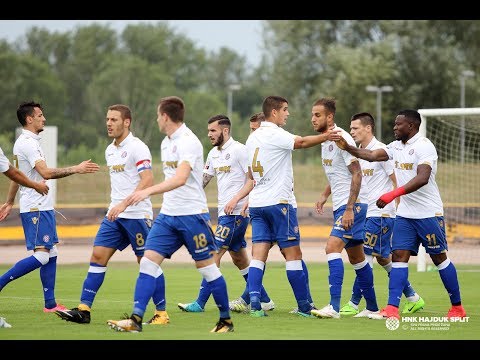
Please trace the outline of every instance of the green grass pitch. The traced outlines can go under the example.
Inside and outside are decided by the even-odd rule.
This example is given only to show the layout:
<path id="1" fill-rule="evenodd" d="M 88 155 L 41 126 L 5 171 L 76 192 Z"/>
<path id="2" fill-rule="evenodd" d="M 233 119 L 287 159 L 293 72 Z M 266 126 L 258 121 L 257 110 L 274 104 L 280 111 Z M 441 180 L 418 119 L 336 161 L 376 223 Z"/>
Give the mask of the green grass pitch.
<path id="1" fill-rule="evenodd" d="M 144 326 L 142 333 L 122 333 L 111 330 L 106 324 L 107 319 L 120 319 L 123 314 L 131 312 L 134 287 L 138 272 L 138 265 L 134 263 L 111 262 L 104 283 L 96 297 L 92 311 L 92 321 L 89 325 L 70 323 L 62 320 L 52 313 L 43 313 L 42 289 L 37 270 L 7 285 L 0 293 L 0 316 L 5 318 L 13 327 L 9 329 L 0 328 L 0 340 L 241 340 L 342 340 L 346 339 L 365 340 L 480 340 L 480 326 L 479 315 L 480 293 L 477 288 L 480 281 L 480 266 L 457 265 L 462 295 L 462 301 L 469 317 L 468 321 L 440 325 L 433 317 L 444 317 L 451 306 L 437 271 L 420 273 L 411 264 L 409 276 L 414 289 L 426 300 L 425 310 L 413 315 L 424 320 L 401 322 L 397 330 L 388 330 L 384 321 L 346 317 L 335 319 L 304 318 L 288 313 L 296 304 L 286 276 L 284 263 L 268 262 L 264 280 L 267 291 L 276 304 L 275 310 L 269 312 L 267 318 L 252 318 L 248 315 L 232 313 L 235 329 L 233 333 L 220 334 L 210 333 L 218 318 L 218 311 L 211 297 L 204 313 L 186 313 L 177 308 L 177 302 L 189 302 L 195 300 L 199 288 L 201 277 L 193 264 L 177 264 L 173 261 L 165 261 L 162 267 L 166 277 L 167 310 L 171 320 L 169 325 Z M 56 300 L 68 307 L 77 307 L 83 281 L 89 264 L 60 265 L 57 271 Z M 322 307 L 329 302 L 327 265 L 323 263 L 309 263 L 309 269 L 311 290 L 317 307 Z M 227 281 L 230 300 L 239 296 L 243 290 L 245 283 L 237 269 L 226 261 L 221 269 Z M 383 269 L 375 263 L 374 271 L 376 292 L 379 306 L 385 307 L 388 293 L 387 277 Z M 351 265 L 345 263 L 345 275 L 341 305 L 349 300 L 354 273 Z M 146 321 L 153 315 L 153 308 L 151 302 L 145 315 Z M 1 265 L 0 272 L 5 272 L 9 267 Z M 364 307 L 364 300 L 359 306 Z"/>

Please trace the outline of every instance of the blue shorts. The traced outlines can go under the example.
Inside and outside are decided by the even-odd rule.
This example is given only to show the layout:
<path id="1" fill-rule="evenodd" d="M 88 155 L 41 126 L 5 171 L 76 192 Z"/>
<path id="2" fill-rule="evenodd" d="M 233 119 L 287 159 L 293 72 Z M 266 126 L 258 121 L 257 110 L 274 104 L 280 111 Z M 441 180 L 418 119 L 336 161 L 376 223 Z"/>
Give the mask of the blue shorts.
<path id="1" fill-rule="evenodd" d="M 256 243 L 267 242 L 272 243 L 277 242 L 280 249 L 282 249 L 294 246 L 298 246 L 300 242 L 300 237 L 298 231 L 298 222 L 295 215 L 293 220 L 291 219 L 292 214 L 296 214 L 294 208 L 289 204 L 278 204 L 265 207 L 249 207 L 250 219 L 252 227 L 252 243 Z M 291 222 L 293 224 L 297 223 L 297 232 L 298 236 L 295 236 L 295 231 L 290 229 Z"/>
<path id="2" fill-rule="evenodd" d="M 219 217 L 217 226 L 215 232 L 215 244 L 218 249 L 222 248 L 231 251 L 237 252 L 243 248 L 247 247 L 245 236 L 249 221 L 249 217 L 244 217 L 240 215 L 225 215 Z"/>
<path id="3" fill-rule="evenodd" d="M 170 258 L 183 244 L 185 246 L 195 261 L 205 260 L 210 258 L 217 252 L 210 220 L 210 216 L 208 213 L 192 215 L 178 216 L 171 216 L 160 213 L 155 220 L 147 238 L 145 246 L 145 250 L 152 250 L 157 252 L 166 258 Z"/>
<path id="4" fill-rule="evenodd" d="M 297 213 L 297 208 L 292 207 L 293 211 L 289 211 L 289 238 L 295 237 L 300 243 L 300 235 L 298 222 Z M 278 248 L 282 249 L 281 247 Z"/>
<path id="5" fill-rule="evenodd" d="M 368 205 L 363 203 L 355 203 L 353 210 L 354 216 L 354 222 L 352 227 L 348 231 L 343 228 L 342 223 L 342 219 L 347 205 L 341 205 L 338 209 L 334 211 L 333 217 L 334 219 L 334 225 L 330 234 L 330 236 L 334 236 L 340 238 L 346 244 L 345 248 L 356 246 L 359 244 L 363 244 L 364 234 L 365 229 L 364 228 L 366 216 Z"/>
<path id="6" fill-rule="evenodd" d="M 119 218 L 114 221 L 110 221 L 105 217 L 102 222 L 94 240 L 94 246 L 101 246 L 109 248 L 113 248 L 121 251 L 129 245 L 131 245 L 136 256 L 143 256 L 145 248 L 146 239 L 152 225 L 152 220 L 147 218 L 143 219 L 133 219 Z"/>
<path id="7" fill-rule="evenodd" d="M 59 242 L 56 227 L 55 210 L 49 210 L 47 211 L 32 211 L 20 214 L 21 220 L 23 227 L 26 243 L 27 250 L 33 250 L 36 248 L 42 248 L 51 249 Z"/>
<path id="8" fill-rule="evenodd" d="M 409 250 L 413 256 L 417 256 L 420 243 L 424 246 L 427 254 L 438 254 L 446 252 L 448 248 L 446 237 L 444 217 L 443 216 L 420 219 L 415 219 L 405 218 L 397 215 L 394 225 L 392 240 L 392 250 Z"/>
<path id="9" fill-rule="evenodd" d="M 387 217 L 367 217 L 365 224 L 364 251 L 365 254 L 375 256 L 379 256 L 383 258 L 389 258 L 391 251 L 391 241 L 394 223 L 395 219 Z"/>

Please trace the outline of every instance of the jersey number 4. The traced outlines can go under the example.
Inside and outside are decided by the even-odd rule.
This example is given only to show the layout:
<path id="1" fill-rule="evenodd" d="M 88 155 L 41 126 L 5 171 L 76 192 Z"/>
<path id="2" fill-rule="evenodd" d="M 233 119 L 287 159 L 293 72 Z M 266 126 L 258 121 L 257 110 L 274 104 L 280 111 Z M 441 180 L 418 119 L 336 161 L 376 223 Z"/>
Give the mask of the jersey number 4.
<path id="1" fill-rule="evenodd" d="M 263 177 L 263 173 L 264 171 L 263 167 L 260 162 L 260 161 L 257 160 L 258 152 L 259 152 L 259 148 L 257 147 L 255 150 L 254 156 L 252 162 L 252 171 L 254 172 L 258 172 L 260 177 Z"/>

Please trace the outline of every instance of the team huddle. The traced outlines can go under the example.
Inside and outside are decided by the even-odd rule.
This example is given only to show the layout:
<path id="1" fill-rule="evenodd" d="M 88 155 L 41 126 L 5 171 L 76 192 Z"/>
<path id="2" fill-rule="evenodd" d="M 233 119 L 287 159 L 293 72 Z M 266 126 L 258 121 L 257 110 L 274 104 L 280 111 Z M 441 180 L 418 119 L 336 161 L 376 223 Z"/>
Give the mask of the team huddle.
<path id="1" fill-rule="evenodd" d="M 211 294 L 219 312 L 219 320 L 210 332 L 223 333 L 235 331 L 230 312 L 246 313 L 255 318 L 266 316 L 275 306 L 262 282 L 270 249 L 277 245 L 286 261 L 286 274 L 297 304 L 291 313 L 301 317 L 338 319 L 342 316 L 377 319 L 400 318 L 400 301 L 403 293 L 406 298 L 402 314 L 412 314 L 424 308 L 425 302 L 408 281 L 408 260 L 423 246 L 436 266 L 451 304 L 446 317 L 467 317 L 462 304 L 456 268 L 449 258 L 443 213 L 443 205 L 435 179 L 438 158 L 435 146 L 419 132 L 421 117 L 417 111 L 408 109 L 398 112 L 394 126 L 395 141 L 386 146 L 374 137 L 375 121 L 371 114 L 364 112 L 351 116 L 350 133 L 335 125 L 336 100 L 332 98 L 321 98 L 313 103 L 311 122 L 316 135 L 298 136 L 283 129 L 289 116 L 288 101 L 281 96 L 269 96 L 264 99 L 261 113 L 254 114 L 250 120 L 251 133 L 244 145 L 231 136 L 231 120 L 225 115 L 215 115 L 208 120 L 208 136 L 213 146 L 204 162 L 202 143 L 184 122 L 185 105 L 181 97 L 171 96 L 160 99 L 157 108 L 157 121 L 160 132 L 166 135 L 161 144 L 161 160 L 165 177 L 162 182 L 154 183 L 151 154 L 147 145 L 131 133 L 132 115 L 128 106 L 120 104 L 109 106 L 106 117 L 107 134 L 112 140 L 105 152 L 111 187 L 111 202 L 94 240 L 88 271 L 83 284 L 78 306 L 70 309 L 55 301 L 55 285 L 58 251 L 54 204 L 48 185 L 49 180 L 77 174 L 95 173 L 100 167 L 90 160 L 65 168 L 48 168 L 39 140 L 46 122 L 41 104 L 30 102 L 21 103 L 16 113 L 23 129 L 13 148 L 14 162 L 13 167 L 0 149 L 0 170 L 12 180 L 5 204 L 0 207 L 0 221 L 8 216 L 13 206 L 16 193 L 20 189 L 20 212 L 27 248 L 34 254 L 19 261 L 0 277 L 0 291 L 10 282 L 39 268 L 45 303 L 44 312 L 53 312 L 65 321 L 90 324 L 92 306 L 105 277 L 109 260 L 116 251 L 131 246 L 139 264 L 131 315 L 124 319 L 107 321 L 107 325 L 116 331 L 141 332 L 144 325 L 165 325 L 171 321 L 166 309 L 165 276 L 161 266 L 164 259 L 168 259 L 182 246 L 186 247 L 203 279 L 197 299 L 188 303 L 177 303 L 184 312 L 203 312 Z M 310 292 L 308 267 L 302 257 L 294 184 L 292 157 L 293 150 L 313 147 L 321 144 L 322 164 L 329 183 L 314 206 L 318 214 L 324 214 L 324 206 L 330 195 L 333 207 L 333 225 L 325 247 L 328 264 L 330 301 L 325 307 L 317 308 Z M 226 281 L 220 270 L 220 260 L 227 251 L 246 282 L 244 293 L 230 302 Z M 373 258 L 385 269 L 389 279 L 388 305 L 379 310 L 374 287 Z M 213 232 L 204 188 L 214 176 L 218 179 L 218 224 Z M 356 273 L 351 299 L 341 307 L 341 295 L 344 275 L 343 248 Z M 154 217 L 150 197 L 163 193 L 163 202 L 158 216 Z M 249 259 L 245 235 L 249 222 L 251 226 L 252 253 Z M 145 321 L 145 312 L 151 299 L 155 307 L 154 316 Z M 363 296 L 366 308 L 358 308 Z"/>

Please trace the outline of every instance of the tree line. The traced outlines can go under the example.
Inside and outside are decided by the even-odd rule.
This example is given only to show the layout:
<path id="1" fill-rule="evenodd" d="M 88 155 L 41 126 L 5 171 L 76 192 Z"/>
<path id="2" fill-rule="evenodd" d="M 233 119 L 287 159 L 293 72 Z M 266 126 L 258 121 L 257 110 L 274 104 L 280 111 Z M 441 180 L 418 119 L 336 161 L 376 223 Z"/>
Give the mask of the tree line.
<path id="1" fill-rule="evenodd" d="M 228 86 L 239 83 L 242 87 L 234 92 L 233 123 L 233 137 L 244 142 L 249 134 L 248 120 L 252 114 L 259 111 L 264 97 L 274 94 L 288 98 L 290 115 L 285 129 L 303 135 L 312 133 L 310 118 L 311 105 L 319 97 L 332 96 L 337 99 L 336 123 L 348 130 L 351 114 L 366 111 L 376 116 L 376 94 L 365 90 L 367 85 L 381 86 L 390 85 L 394 91 L 382 95 L 382 138 L 385 143 L 393 140 L 393 120 L 398 111 L 405 108 L 431 108 L 460 107 L 460 72 L 469 69 L 480 76 L 478 66 L 480 22 L 475 20 L 264 20 L 262 24 L 262 60 L 258 66 L 249 65 L 246 58 L 235 51 L 234 44 L 212 52 L 198 46 L 193 40 L 171 28 L 165 21 L 127 25 L 120 34 L 107 25 L 93 24 L 64 32 L 51 32 L 44 28 L 33 26 L 20 38 L 11 42 L 0 40 L 0 128 L 0 143 L 7 155 L 11 153 L 17 122 L 15 111 L 21 101 L 33 99 L 43 104 L 48 125 L 58 126 L 59 165 L 73 163 L 89 157 L 103 164 L 105 147 L 109 141 L 105 129 L 105 116 L 108 105 L 126 103 L 133 111 L 132 131 L 150 146 L 154 157 L 158 156 L 161 138 L 156 122 L 156 105 L 160 97 L 174 95 L 182 97 L 187 104 L 186 122 L 203 142 L 206 153 L 211 147 L 206 135 L 208 118 L 217 114 L 226 114 Z M 478 75 L 465 82 L 465 102 L 467 107 L 476 107 L 480 95 L 476 87 Z M 318 162 L 319 150 L 311 149 L 294 155 L 303 163 Z"/>

